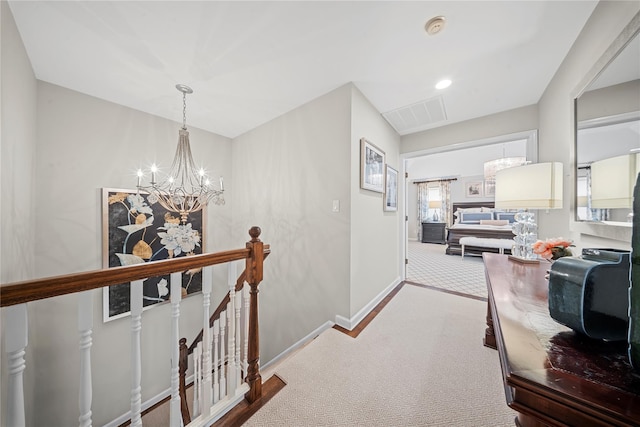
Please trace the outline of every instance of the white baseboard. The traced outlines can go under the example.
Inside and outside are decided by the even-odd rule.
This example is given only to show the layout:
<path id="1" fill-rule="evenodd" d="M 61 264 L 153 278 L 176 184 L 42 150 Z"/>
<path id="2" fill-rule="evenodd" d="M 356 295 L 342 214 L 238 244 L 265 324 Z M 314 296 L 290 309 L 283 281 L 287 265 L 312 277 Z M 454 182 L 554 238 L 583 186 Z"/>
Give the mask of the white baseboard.
<path id="1" fill-rule="evenodd" d="M 317 337 L 324 331 L 333 327 L 335 323 L 328 321 L 301 339 L 271 360 L 263 365 L 260 365 L 260 372 L 265 371 L 269 368 L 275 365 L 282 360 Z"/>
<path id="2" fill-rule="evenodd" d="M 336 324 L 350 331 L 351 331 L 375 308 L 401 281 L 402 278 L 398 277 L 386 288 L 350 319 L 336 314 Z"/>

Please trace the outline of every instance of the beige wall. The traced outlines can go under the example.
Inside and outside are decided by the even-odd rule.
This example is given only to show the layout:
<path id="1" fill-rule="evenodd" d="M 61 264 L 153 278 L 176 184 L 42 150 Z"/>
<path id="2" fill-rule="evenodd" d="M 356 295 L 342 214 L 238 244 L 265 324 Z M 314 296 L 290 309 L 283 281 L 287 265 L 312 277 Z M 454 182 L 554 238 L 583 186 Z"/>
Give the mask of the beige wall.
<path id="1" fill-rule="evenodd" d="M 5 1 L 0 1 L 0 115 L 0 274 L 0 282 L 5 283 L 13 281 L 25 280 L 34 276 L 36 267 L 35 248 L 40 239 L 36 238 L 34 189 L 36 184 L 35 174 L 36 152 L 36 80 L 9 7 Z M 3 362 L 0 369 L 2 378 L 6 378 L 7 372 L 5 352 L 4 327 L 6 327 L 3 309 L 2 332 L 0 339 L 0 358 Z M 35 376 L 33 372 L 25 372 L 25 399 L 33 402 Z M 6 381 L 3 380 L 0 391 L 0 424 L 4 425 L 4 407 L 6 403 Z M 33 360 L 33 351 L 28 347 L 25 360 Z M 33 423 L 32 413 L 26 413 L 26 419 L 29 424 Z M 34 334 L 30 333 L 29 339 L 33 342 Z"/>
<path id="2" fill-rule="evenodd" d="M 575 132 L 574 127 L 574 98 L 584 87 L 578 87 L 591 72 L 603 54 L 640 9 L 640 2 L 611 2 L 605 1 L 599 3 L 544 93 L 538 105 L 539 127 L 540 161 L 560 161 L 564 164 L 563 210 L 552 210 L 547 214 L 540 215 L 539 224 L 542 235 L 572 237 L 578 247 L 601 246 L 629 249 L 630 243 L 617 240 L 594 238 L 586 234 L 580 234 L 572 224 L 571 204 L 574 199 L 575 160 L 574 151 Z"/>
<path id="3" fill-rule="evenodd" d="M 618 115 L 623 113 L 636 112 L 640 111 L 640 79 L 586 92 L 580 96 L 577 108 L 577 116 L 579 121 L 594 119 Z"/>
<path id="4" fill-rule="evenodd" d="M 234 238 L 244 238 L 250 226 L 257 225 L 263 229 L 262 240 L 271 245 L 272 253 L 265 263 L 265 279 L 260 287 L 261 362 L 266 363 L 338 314 L 348 315 L 349 309 L 350 222 L 351 203 L 349 175 L 351 159 L 350 151 L 351 93 L 350 85 L 346 85 L 300 107 L 234 139 L 233 146 Z M 332 200 L 340 200 L 340 213 L 332 212 Z"/>
<path id="5" fill-rule="evenodd" d="M 234 206 L 234 234 L 242 234 L 252 224 L 260 225 L 263 230 L 262 240 L 272 245 L 272 254 L 265 265 L 265 280 L 260 288 L 261 361 L 268 362 L 329 320 L 333 321 L 336 315 L 350 319 L 386 288 L 399 278 L 400 213 L 383 212 L 382 194 L 359 189 L 360 138 L 365 135 L 386 152 L 388 163 L 397 169 L 399 137 L 352 84 L 347 84 L 235 139 L 233 144 L 234 184 L 245 190 L 236 194 Z M 339 201 L 340 212 L 332 212 L 333 200 Z"/>
<path id="6" fill-rule="evenodd" d="M 507 135 L 535 129 L 538 125 L 538 113 L 536 105 L 532 105 L 487 116 L 420 132 L 402 137 L 400 149 L 402 154 L 413 154 L 432 149 Z"/>
<path id="7" fill-rule="evenodd" d="M 1 49 L 2 54 L 1 85 L 2 104 L 1 147 L 0 157 L 2 164 L 0 179 L 1 183 L 2 197 L 0 203 L 0 255 L 0 281 L 5 282 L 22 280 L 33 277 L 35 265 L 34 260 L 34 251 L 36 239 L 36 231 L 33 226 L 35 213 L 34 204 L 36 140 L 36 80 L 7 2 L 1 2 L 2 18 Z"/>
<path id="8" fill-rule="evenodd" d="M 400 137 L 357 88 L 353 87 L 352 94 L 350 149 L 351 157 L 351 177 L 350 181 L 351 195 L 351 296 L 349 318 L 351 318 L 386 288 L 401 280 L 400 259 L 401 226 L 402 208 L 395 212 L 383 212 L 383 195 L 360 188 L 360 140 L 363 136 L 385 152 L 387 164 L 399 171 L 398 182 L 400 187 L 404 181 L 400 174 L 401 167 L 399 156 Z M 403 206 L 402 196 L 399 196 L 398 206 Z"/>

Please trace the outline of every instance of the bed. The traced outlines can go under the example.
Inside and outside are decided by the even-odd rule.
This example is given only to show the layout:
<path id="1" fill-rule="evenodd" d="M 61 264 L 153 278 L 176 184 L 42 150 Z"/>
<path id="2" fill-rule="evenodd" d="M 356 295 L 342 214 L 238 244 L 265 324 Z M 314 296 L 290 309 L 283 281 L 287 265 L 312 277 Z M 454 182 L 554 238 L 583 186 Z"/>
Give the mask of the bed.
<path id="1" fill-rule="evenodd" d="M 446 254 L 451 255 L 461 255 L 462 250 L 459 238 L 466 237 L 488 238 L 495 239 L 513 239 L 514 235 L 512 230 L 513 216 L 514 212 L 504 212 L 495 210 L 493 202 L 476 202 L 472 203 L 452 203 L 452 209 L 454 213 L 458 212 L 458 217 L 464 216 L 471 219 L 465 222 L 464 218 L 457 218 L 456 222 L 448 228 L 446 244 Z M 499 252 L 498 248 L 465 247 L 465 254 L 480 254 L 483 252 Z M 505 220 L 509 222 L 506 224 L 497 225 L 499 220 L 503 224 Z M 511 253 L 508 249 L 504 253 Z M 479 218 L 487 218 L 485 221 Z"/>

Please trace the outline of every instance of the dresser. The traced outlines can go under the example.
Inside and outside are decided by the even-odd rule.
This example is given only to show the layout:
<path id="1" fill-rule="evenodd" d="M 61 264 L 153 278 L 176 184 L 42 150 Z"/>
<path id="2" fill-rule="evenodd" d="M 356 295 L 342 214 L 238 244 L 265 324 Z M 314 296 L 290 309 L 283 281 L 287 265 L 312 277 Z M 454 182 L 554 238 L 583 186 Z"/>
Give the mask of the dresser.
<path id="1" fill-rule="evenodd" d="M 446 224 L 443 222 L 422 222 L 422 236 L 421 243 L 429 243 L 446 244 Z"/>
<path id="2" fill-rule="evenodd" d="M 547 294 L 549 285 L 545 278 L 549 263 L 526 264 L 510 261 L 506 255 L 483 253 L 488 292 L 487 328 L 484 339 L 485 346 L 498 349 L 507 404 L 517 412 L 516 426 L 640 426 L 640 377 L 633 373 L 626 354 L 627 342 L 607 342 L 589 339 L 554 321 L 549 315 Z"/>

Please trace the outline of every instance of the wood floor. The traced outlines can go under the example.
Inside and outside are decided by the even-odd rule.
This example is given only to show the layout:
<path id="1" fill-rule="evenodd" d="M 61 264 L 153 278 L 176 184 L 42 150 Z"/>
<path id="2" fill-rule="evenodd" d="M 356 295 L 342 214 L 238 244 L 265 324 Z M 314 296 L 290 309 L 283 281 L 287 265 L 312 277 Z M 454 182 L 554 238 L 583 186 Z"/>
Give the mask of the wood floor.
<path id="1" fill-rule="evenodd" d="M 262 397 L 250 405 L 246 400 L 242 401 L 215 423 L 212 425 L 216 427 L 233 427 L 240 426 L 245 422 L 283 388 L 286 386 L 286 382 L 280 378 L 277 374 L 273 374 L 267 381 L 265 381 L 262 387 Z"/>

